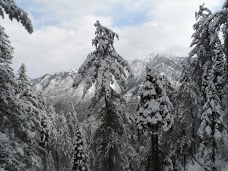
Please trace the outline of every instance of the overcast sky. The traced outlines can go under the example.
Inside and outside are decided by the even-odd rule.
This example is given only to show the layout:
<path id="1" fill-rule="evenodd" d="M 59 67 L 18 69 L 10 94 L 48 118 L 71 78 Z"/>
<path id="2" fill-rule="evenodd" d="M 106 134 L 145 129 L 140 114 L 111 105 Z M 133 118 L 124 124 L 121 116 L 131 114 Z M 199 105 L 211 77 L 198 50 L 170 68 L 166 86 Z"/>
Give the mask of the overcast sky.
<path id="1" fill-rule="evenodd" d="M 160 52 L 167 53 L 179 56 L 187 56 L 190 50 L 191 36 L 193 32 L 192 27 L 195 21 L 194 15 L 199 5 L 204 4 L 213 11 L 220 9 L 224 0 L 16 0 L 16 4 L 28 12 L 34 27 L 34 33 L 29 35 L 19 22 L 18 24 L 15 20 L 12 22 L 6 18 L 1 23 L 10 37 L 11 44 L 14 48 L 14 57 L 12 66 L 16 72 L 22 63 L 27 64 L 28 74 L 31 78 L 37 78 L 47 73 L 51 74 L 61 71 L 67 71 L 74 68 L 75 69 L 79 67 L 85 59 L 88 53 L 94 50 L 91 41 L 94 37 L 95 28 L 93 25 L 98 19 L 102 25 L 109 27 L 120 35 L 120 41 L 116 40 L 114 45 L 117 52 L 126 59 L 133 59 L 145 56 L 150 53 L 155 52 Z"/>

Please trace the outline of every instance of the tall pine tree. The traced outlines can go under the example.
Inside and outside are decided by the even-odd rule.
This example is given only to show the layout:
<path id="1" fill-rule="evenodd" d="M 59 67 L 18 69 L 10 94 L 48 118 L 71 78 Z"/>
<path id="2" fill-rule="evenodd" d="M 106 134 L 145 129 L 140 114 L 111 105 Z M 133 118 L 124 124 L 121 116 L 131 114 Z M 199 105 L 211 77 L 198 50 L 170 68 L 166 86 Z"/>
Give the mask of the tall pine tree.
<path id="1" fill-rule="evenodd" d="M 200 126 L 198 130 L 198 134 L 201 140 L 200 152 L 206 166 L 209 170 L 216 171 L 216 161 L 220 159 L 221 149 L 224 142 L 225 129 L 225 125 L 223 121 L 224 113 L 223 115 L 223 110 L 221 106 L 221 100 L 219 97 L 219 93 L 221 81 L 221 75 L 223 74 L 218 72 L 222 69 L 219 67 L 224 67 L 224 65 L 221 65 L 221 50 L 220 53 L 217 49 L 216 55 L 214 59 L 209 66 L 204 68 L 203 83 L 203 108 L 201 116 L 201 122 Z"/>
<path id="2" fill-rule="evenodd" d="M 167 92 L 162 81 L 158 77 L 157 73 L 152 70 L 151 68 L 147 67 L 146 71 L 147 75 L 140 92 L 140 99 L 137 111 L 138 111 L 138 117 L 137 121 L 138 127 L 140 131 L 149 131 L 151 138 L 151 149 L 148 160 L 147 171 L 158 171 L 162 170 L 161 152 L 159 148 L 159 134 L 163 131 L 168 131 L 171 127 L 173 123 L 173 117 L 171 113 L 173 106 L 168 97 Z"/>
<path id="3" fill-rule="evenodd" d="M 219 38 L 219 30 L 214 27 L 215 23 L 217 22 L 214 17 L 218 14 L 213 14 L 206 8 L 200 5 L 200 10 L 196 13 L 199 20 L 195 27 L 196 31 L 193 36 L 194 38 L 192 44 L 194 47 L 189 56 L 196 54 L 195 63 L 201 64 L 201 71 L 197 73 L 192 72 L 192 78 L 196 77 L 201 80 L 202 80 L 200 85 L 202 98 L 203 107 L 201 115 L 201 121 L 200 126 L 198 130 L 198 134 L 201 140 L 200 145 L 200 151 L 199 151 L 204 162 L 204 167 L 208 170 L 216 170 L 217 165 L 216 163 L 218 160 L 221 153 L 221 146 L 222 148 L 225 126 L 223 120 L 223 110 L 221 106 L 221 96 L 224 83 L 224 60 L 223 56 L 224 54 L 220 39 Z M 196 65 L 192 65 L 192 71 L 196 70 Z"/>
<path id="4" fill-rule="evenodd" d="M 123 139 L 128 140 L 125 136 L 123 123 L 121 122 L 123 117 L 119 115 L 125 115 L 125 113 L 119 113 L 115 106 L 113 101 L 115 98 L 115 93 L 111 86 L 115 81 L 122 91 L 126 86 L 126 80 L 127 76 L 126 69 L 130 75 L 131 71 L 128 63 L 115 51 L 114 45 L 114 37 L 119 38 L 117 34 L 108 28 L 101 25 L 98 20 L 94 25 L 96 28 L 95 34 L 95 38 L 92 40 L 92 44 L 96 47 L 96 50 L 88 55 L 86 61 L 82 64 L 74 81 L 73 87 L 77 87 L 82 81 L 85 81 L 84 91 L 84 95 L 93 84 L 95 87 L 95 94 L 92 100 L 91 108 L 95 106 L 98 102 L 103 100 L 105 103 L 105 110 L 103 118 L 104 122 L 97 130 L 95 134 L 96 136 L 95 141 L 97 152 L 97 154 L 105 154 L 101 160 L 102 156 L 96 156 L 96 160 L 100 160 L 99 167 L 95 168 L 99 170 L 104 169 L 108 171 L 114 171 L 122 170 L 127 167 L 125 157 L 121 150 L 119 142 L 124 142 Z M 97 133 L 101 131 L 101 135 Z M 115 159 L 117 160 L 120 162 L 116 162 Z M 105 137 L 106 134 L 109 137 Z M 99 144 L 103 142 L 107 143 Z M 112 141 L 117 140 L 119 141 Z"/>
<path id="5" fill-rule="evenodd" d="M 82 132 L 82 131 L 81 127 L 77 118 L 77 115 L 75 111 L 74 110 L 73 106 L 71 104 L 70 111 L 74 113 L 75 121 L 75 133 L 73 141 L 74 144 L 72 152 L 73 152 L 71 160 L 71 167 L 70 165 L 71 171 L 89 171 L 89 167 L 87 151 L 85 138 Z"/>
<path id="6" fill-rule="evenodd" d="M 192 81 L 196 82 L 198 85 L 201 90 L 201 87 L 202 81 L 201 77 L 204 71 L 202 69 L 206 62 L 212 58 L 211 48 L 210 39 L 211 34 L 209 30 L 209 26 L 212 14 L 210 10 L 208 8 L 204 7 L 204 4 L 199 7 L 199 11 L 195 13 L 195 17 L 197 21 L 193 26 L 193 28 L 195 31 L 192 36 L 193 39 L 191 45 L 193 48 L 189 54 L 190 58 L 195 56 L 197 58 L 193 58 L 192 67 L 191 72 L 192 70 Z"/>
<path id="7" fill-rule="evenodd" d="M 0 96 L 0 169 L 5 170 L 13 170 L 17 171 L 30 169 L 26 166 L 26 162 L 30 160 L 31 154 L 26 152 L 28 146 L 27 142 L 31 141 L 30 136 L 28 133 L 29 128 L 26 122 L 28 118 L 22 113 L 20 101 L 16 96 L 15 92 L 16 88 L 16 81 L 13 72 L 12 68 L 10 67 L 11 61 L 13 57 L 13 49 L 11 46 L 7 36 L 2 26 L 0 26 L 0 51 L 1 49 L 0 58 Z M 4 10 L 11 20 L 14 19 L 21 22 L 28 32 L 31 34 L 33 30 L 31 22 L 28 17 L 27 13 L 17 6 L 13 0 L 2 0 L 0 3 L 0 16 L 4 17 Z"/>
<path id="8" fill-rule="evenodd" d="M 196 154 L 198 146 L 197 130 L 199 126 L 199 119 L 200 121 L 199 115 L 201 107 L 200 104 L 200 92 L 197 83 L 193 82 L 191 78 L 189 64 L 183 66 L 182 77 L 181 75 L 180 84 L 177 89 L 176 92 L 174 107 L 175 113 L 175 117 L 174 121 L 175 123 L 172 130 L 172 141 L 173 145 L 172 146 L 174 151 L 172 155 L 173 160 L 174 164 L 174 167 L 185 170 L 189 160 L 192 159 L 192 154 Z"/>

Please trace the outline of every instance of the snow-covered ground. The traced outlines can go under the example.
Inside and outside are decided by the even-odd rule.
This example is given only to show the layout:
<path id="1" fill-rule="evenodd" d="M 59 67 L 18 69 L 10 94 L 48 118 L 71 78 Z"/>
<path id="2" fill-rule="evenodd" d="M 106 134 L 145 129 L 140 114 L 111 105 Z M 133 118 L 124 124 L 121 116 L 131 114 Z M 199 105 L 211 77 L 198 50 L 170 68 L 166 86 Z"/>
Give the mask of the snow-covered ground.
<path id="1" fill-rule="evenodd" d="M 188 166 L 186 171 L 205 171 L 203 167 L 202 167 L 197 163 L 196 162 L 193 164 L 191 164 Z M 228 160 L 227 162 L 221 161 L 219 162 L 218 163 L 218 167 L 219 165 L 218 169 L 222 169 L 217 171 L 228 171 Z"/>

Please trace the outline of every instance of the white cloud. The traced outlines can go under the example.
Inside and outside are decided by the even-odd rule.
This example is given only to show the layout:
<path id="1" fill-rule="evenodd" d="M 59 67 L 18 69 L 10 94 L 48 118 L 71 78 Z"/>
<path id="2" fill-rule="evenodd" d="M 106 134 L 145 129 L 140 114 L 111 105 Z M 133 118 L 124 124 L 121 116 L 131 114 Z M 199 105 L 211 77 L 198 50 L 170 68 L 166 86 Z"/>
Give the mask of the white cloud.
<path id="1" fill-rule="evenodd" d="M 203 4 L 203 0 L 190 0 L 192 1 L 184 0 L 172 0 L 172 2 L 168 0 L 161 0 L 155 3 L 149 15 L 150 15 L 151 21 L 139 26 L 131 26 L 124 28 L 117 28 L 117 29 L 122 37 L 118 43 L 117 41 L 117 48 L 122 54 L 128 58 L 135 58 L 139 56 L 143 56 L 154 51 L 161 52 L 169 53 L 174 55 L 183 56 L 187 56 L 190 50 L 191 36 L 193 33 L 192 25 L 196 22 L 194 16 L 196 10 L 198 10 L 199 5 Z M 205 5 L 210 8 L 221 6 L 222 0 L 208 0 Z"/>
<path id="2" fill-rule="evenodd" d="M 57 0 L 54 3 L 48 0 L 43 0 L 41 5 L 40 0 L 30 0 L 34 6 L 38 5 L 37 12 L 45 12 L 39 19 L 35 16 L 32 17 L 37 23 L 54 20 L 59 22 L 55 25 L 43 26 L 39 28 L 35 28 L 35 31 L 31 36 L 24 30 L 20 24 L 6 20 L 3 23 L 12 43 L 15 48 L 15 53 L 13 61 L 13 66 L 16 71 L 22 62 L 26 64 L 28 68 L 29 74 L 33 78 L 41 76 L 46 73 L 52 73 L 60 71 L 66 71 L 72 68 L 78 68 L 85 59 L 88 53 L 94 50 L 90 43 L 94 36 L 95 29 L 93 25 L 98 18 L 103 25 L 110 27 L 120 35 L 120 40 L 115 42 L 116 49 L 121 55 L 127 59 L 131 59 L 144 56 L 154 51 L 159 51 L 182 56 L 186 56 L 190 50 L 189 46 L 191 41 L 192 25 L 195 22 L 194 17 L 194 12 L 198 9 L 198 5 L 202 4 L 204 0 L 160 0 L 158 1 L 144 0 L 137 1 L 133 0 L 119 1 L 110 0 L 90 1 L 89 0 L 81 1 L 65 0 L 67 1 Z M 111 11 L 113 6 L 117 4 L 122 5 L 123 9 L 131 11 L 129 14 L 143 9 L 147 10 L 146 14 L 149 20 L 141 24 L 121 26 L 113 26 L 115 14 L 121 15 L 122 11 Z M 213 8 L 220 5 L 223 0 L 205 0 L 206 6 Z"/>
<path id="3" fill-rule="evenodd" d="M 91 46 L 93 41 L 91 41 L 94 36 L 94 32 L 93 23 L 96 21 L 97 17 L 91 16 L 83 16 L 83 17 L 64 23 L 60 26 L 51 26 L 35 31 L 31 35 L 27 33 L 21 25 L 14 22 L 4 21 L 4 26 L 6 27 L 6 31 L 10 37 L 11 43 L 14 48 L 14 52 L 13 67 L 16 71 L 18 69 L 22 62 L 26 64 L 31 77 L 36 77 L 41 76 L 46 73 L 52 73 L 60 71 L 65 71 L 69 70 L 73 68 L 78 68 L 86 57 L 88 53 L 95 49 Z M 108 18 L 99 18 L 105 23 L 109 25 L 110 22 Z"/>

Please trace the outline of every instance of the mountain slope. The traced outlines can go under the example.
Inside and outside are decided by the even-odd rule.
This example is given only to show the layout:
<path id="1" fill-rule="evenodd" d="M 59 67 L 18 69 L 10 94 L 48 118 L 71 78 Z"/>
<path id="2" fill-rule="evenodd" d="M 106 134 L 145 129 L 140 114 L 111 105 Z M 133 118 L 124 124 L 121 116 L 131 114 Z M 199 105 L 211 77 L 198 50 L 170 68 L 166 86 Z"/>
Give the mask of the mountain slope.
<path id="1" fill-rule="evenodd" d="M 91 94 L 93 94 L 93 89 L 90 89 L 84 99 L 82 99 L 83 85 L 81 85 L 76 89 L 75 90 L 72 86 L 74 78 L 77 72 L 77 70 L 72 70 L 68 72 L 59 72 L 53 75 L 51 75 L 47 74 L 37 79 L 33 79 L 33 87 L 37 90 L 39 90 L 43 92 L 46 98 L 49 105 L 53 105 L 56 108 L 57 112 L 64 110 L 68 107 L 71 102 L 74 104 L 79 106 L 79 111 L 84 110 Z"/>
<path id="2" fill-rule="evenodd" d="M 72 88 L 72 85 L 74 77 L 78 70 L 72 70 L 68 72 L 60 72 L 53 75 L 47 74 L 37 79 L 33 80 L 34 87 L 39 90 L 43 91 L 43 92 L 47 99 L 47 103 L 53 105 L 59 111 L 64 110 L 69 103 L 73 102 L 77 107 L 78 111 L 80 113 L 86 109 L 89 100 L 94 92 L 92 87 L 87 94 L 84 99 L 81 99 L 83 90 L 83 85 L 80 85 L 76 90 Z M 130 65 L 134 74 L 135 78 L 129 82 L 127 88 L 123 93 L 123 94 L 126 99 L 130 104 L 133 100 L 133 106 L 132 110 L 135 110 L 135 103 L 137 103 L 137 99 L 133 99 L 136 97 L 132 97 L 133 94 L 137 94 L 137 90 L 139 85 L 141 84 L 145 77 L 145 69 L 148 64 L 161 73 L 161 74 L 166 76 L 169 81 L 174 85 L 177 84 L 182 71 L 181 63 L 185 61 L 185 58 L 181 57 L 176 57 L 171 55 L 159 53 L 151 53 L 145 57 L 140 59 L 129 61 Z M 129 106 L 129 111 L 132 108 Z"/>

